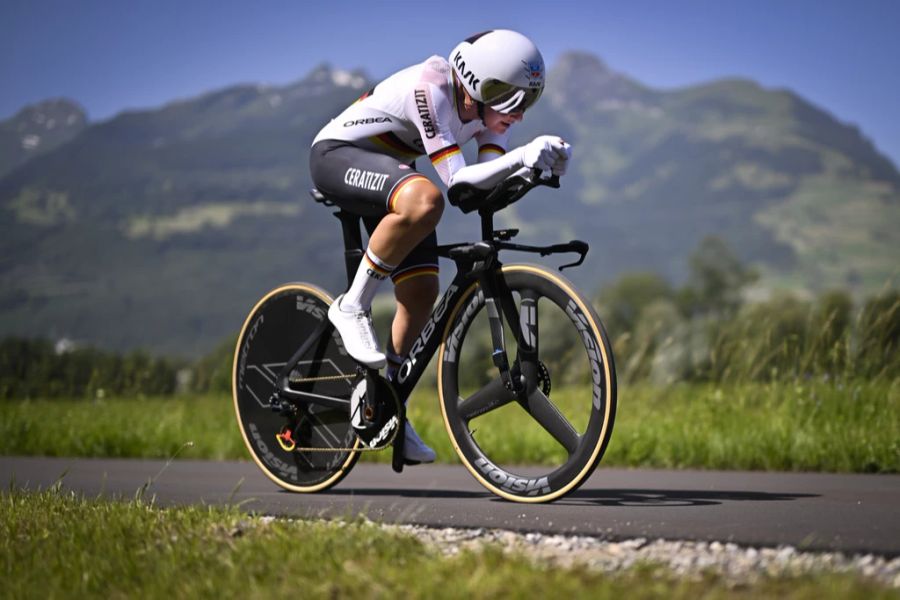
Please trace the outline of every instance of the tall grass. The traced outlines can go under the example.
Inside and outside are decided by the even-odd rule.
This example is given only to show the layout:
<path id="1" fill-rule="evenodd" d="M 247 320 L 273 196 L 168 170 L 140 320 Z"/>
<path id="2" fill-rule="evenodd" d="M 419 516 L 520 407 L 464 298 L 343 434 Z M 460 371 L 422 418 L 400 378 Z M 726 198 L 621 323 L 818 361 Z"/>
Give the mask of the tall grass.
<path id="1" fill-rule="evenodd" d="M 708 377 L 713 380 L 738 382 L 794 379 L 813 376 L 825 376 L 833 379 L 890 378 L 900 375 L 900 295 L 890 294 L 871 300 L 853 320 L 849 303 L 841 293 L 824 295 L 816 305 L 788 297 L 746 307 L 737 317 L 717 328 L 712 337 Z"/>
<path id="2" fill-rule="evenodd" d="M 768 301 L 745 305 L 732 314 L 706 314 L 687 317 L 672 300 L 661 299 L 645 304 L 630 330 L 611 329 L 620 378 L 630 382 L 649 381 L 660 385 L 684 381 L 706 381 L 736 384 L 758 382 L 807 380 L 811 378 L 848 382 L 869 379 L 890 381 L 900 376 L 900 293 L 890 291 L 869 301 L 857 311 L 845 292 L 828 292 L 812 302 L 789 296 L 779 296 Z"/>
<path id="3" fill-rule="evenodd" d="M 812 380 L 793 383 L 683 384 L 661 387 L 644 384 L 621 386 L 614 433 L 603 462 L 606 466 L 828 471 L 839 472 L 900 472 L 900 381 L 827 382 Z M 60 456 L 168 457 L 178 452 L 181 458 L 249 459 L 234 418 L 230 398 L 221 395 L 165 399 L 86 401 L 24 401 L 0 403 L 0 454 Z M 509 465 L 551 463 L 564 457 L 561 447 L 514 403 L 471 422 L 478 442 L 495 461 Z M 439 461 L 453 463 L 458 460 L 447 436 L 435 392 L 423 387 L 409 400 L 409 416 L 420 436 L 436 450 Z M 588 388 L 560 385 L 551 391 L 551 398 L 579 429 L 591 400 Z M 364 460 L 389 461 L 389 452 L 367 454 Z"/>

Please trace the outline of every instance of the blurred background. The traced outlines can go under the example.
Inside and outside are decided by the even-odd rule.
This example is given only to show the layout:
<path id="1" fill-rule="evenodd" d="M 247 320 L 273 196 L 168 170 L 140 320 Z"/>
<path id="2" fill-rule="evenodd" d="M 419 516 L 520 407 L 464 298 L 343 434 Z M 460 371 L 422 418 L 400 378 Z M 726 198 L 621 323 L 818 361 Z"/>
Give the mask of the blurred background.
<path id="1" fill-rule="evenodd" d="M 99 389 L 167 394 L 180 387 L 227 389 L 229 356 L 242 319 L 263 292 L 285 281 L 310 280 L 337 294 L 345 286 L 339 225 L 327 210 L 309 200 L 308 147 L 320 127 L 380 79 L 433 54 L 446 56 L 459 40 L 485 28 L 506 27 L 526 33 L 543 49 L 549 81 L 544 98 L 513 131 L 514 145 L 546 133 L 560 134 L 574 145 L 574 162 L 561 190 L 536 192 L 504 214 L 499 225 L 519 228 L 526 244 L 585 239 L 592 247 L 583 267 L 565 273 L 591 295 L 615 342 L 622 376 L 664 382 L 727 377 L 766 378 L 776 374 L 897 373 L 900 318 L 897 290 L 900 259 L 900 149 L 899 4 L 890 1 L 844 2 L 518 2 L 500 10 L 481 2 L 127 2 L 10 1 L 0 5 L 0 355 L 3 366 L 2 396 L 46 395 L 47 369 L 62 373 L 58 393 L 92 395 Z M 448 210 L 438 232 L 442 242 L 466 240 L 477 234 L 477 219 Z M 390 307 L 382 302 L 378 319 L 386 323 Z M 419 168 L 437 182 L 431 166 L 420 160 Z"/>

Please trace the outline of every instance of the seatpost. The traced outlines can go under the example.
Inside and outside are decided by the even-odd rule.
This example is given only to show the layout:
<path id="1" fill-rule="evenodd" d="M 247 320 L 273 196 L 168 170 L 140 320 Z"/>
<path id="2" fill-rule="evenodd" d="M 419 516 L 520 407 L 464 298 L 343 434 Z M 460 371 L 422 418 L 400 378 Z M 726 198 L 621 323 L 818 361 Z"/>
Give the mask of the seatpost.
<path id="1" fill-rule="evenodd" d="M 339 210 L 333 214 L 341 221 L 345 250 L 344 256 L 347 275 L 347 287 L 349 288 L 356 273 L 363 256 L 363 250 L 361 229 L 360 222 L 360 216 L 343 210 Z"/>
<path id="2" fill-rule="evenodd" d="M 489 241 L 493 240 L 493 212 L 485 211 L 480 213 L 481 218 L 482 240 Z"/>

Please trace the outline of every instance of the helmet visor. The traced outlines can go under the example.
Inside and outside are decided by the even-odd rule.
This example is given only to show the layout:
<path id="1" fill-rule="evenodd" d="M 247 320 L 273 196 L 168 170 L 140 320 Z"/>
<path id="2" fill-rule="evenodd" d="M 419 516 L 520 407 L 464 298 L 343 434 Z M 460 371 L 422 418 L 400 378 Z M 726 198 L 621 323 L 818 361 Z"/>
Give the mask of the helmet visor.
<path id="1" fill-rule="evenodd" d="M 514 112 L 523 112 L 532 106 L 542 94 L 543 86 L 531 88 L 523 88 L 498 80 L 488 80 L 482 83 L 481 92 L 483 103 L 489 106 L 494 110 L 503 114 L 508 114 Z"/>

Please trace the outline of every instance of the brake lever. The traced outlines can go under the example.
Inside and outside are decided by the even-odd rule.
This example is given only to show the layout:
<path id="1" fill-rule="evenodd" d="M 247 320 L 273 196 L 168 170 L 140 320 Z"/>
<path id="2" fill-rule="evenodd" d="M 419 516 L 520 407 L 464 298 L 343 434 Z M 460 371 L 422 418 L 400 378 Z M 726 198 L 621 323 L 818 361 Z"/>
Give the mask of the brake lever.
<path id="1" fill-rule="evenodd" d="M 560 266 L 559 269 L 562 272 L 565 268 L 576 267 L 582 264 L 589 250 L 589 246 L 586 242 L 579 240 L 572 240 L 569 244 L 571 251 L 577 252 L 580 256 L 576 262 L 571 263 Z"/>

